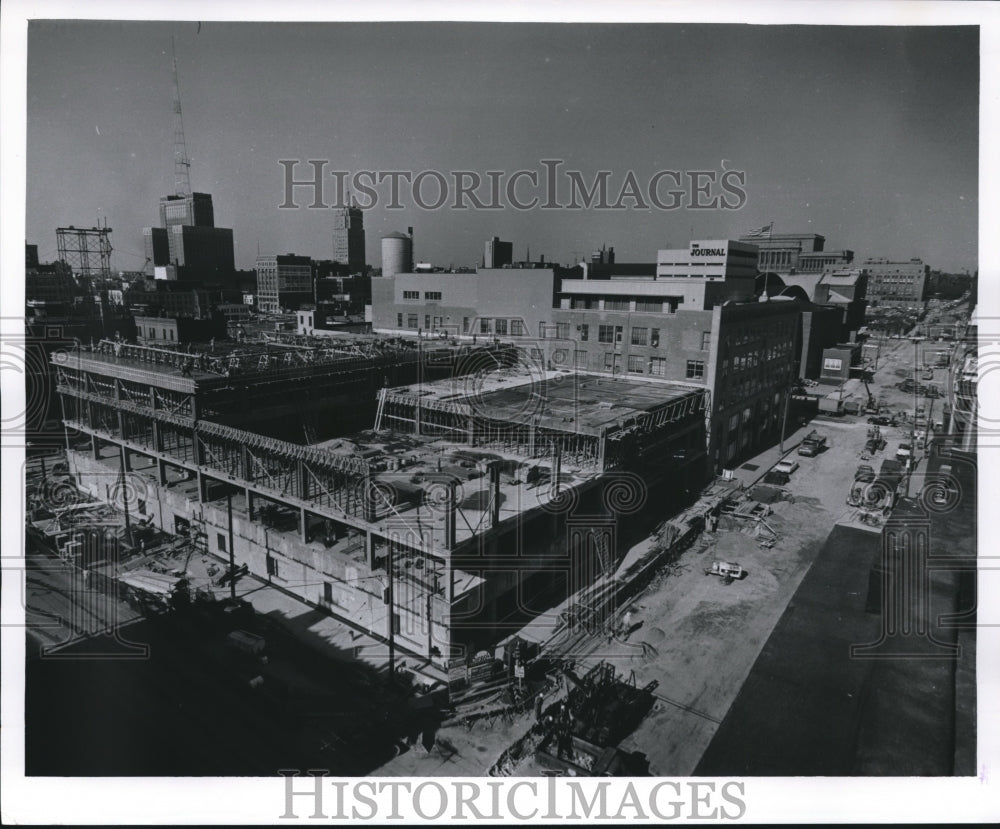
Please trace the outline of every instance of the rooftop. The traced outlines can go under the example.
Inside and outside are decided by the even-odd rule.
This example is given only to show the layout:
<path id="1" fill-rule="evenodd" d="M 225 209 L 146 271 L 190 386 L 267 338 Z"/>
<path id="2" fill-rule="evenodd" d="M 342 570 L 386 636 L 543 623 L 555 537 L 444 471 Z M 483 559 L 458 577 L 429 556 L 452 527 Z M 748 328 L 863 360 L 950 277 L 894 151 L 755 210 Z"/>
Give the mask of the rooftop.
<path id="1" fill-rule="evenodd" d="M 534 425 L 561 431 L 599 434 L 603 429 L 621 424 L 638 415 L 656 410 L 701 390 L 701 386 L 593 375 L 570 371 L 524 371 L 523 367 L 391 389 L 390 393 L 399 396 L 410 396 L 423 402 L 464 404 L 472 410 L 496 420 Z"/>

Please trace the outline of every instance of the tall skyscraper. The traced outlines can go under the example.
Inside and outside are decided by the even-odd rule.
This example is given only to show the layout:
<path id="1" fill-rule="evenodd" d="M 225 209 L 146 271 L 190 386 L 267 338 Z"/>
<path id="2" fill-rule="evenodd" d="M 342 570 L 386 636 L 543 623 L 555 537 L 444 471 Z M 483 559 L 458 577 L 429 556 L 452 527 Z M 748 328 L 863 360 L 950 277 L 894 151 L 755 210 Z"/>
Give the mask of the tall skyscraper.
<path id="1" fill-rule="evenodd" d="M 365 233 L 363 225 L 363 214 L 360 208 L 353 206 L 338 209 L 335 214 L 333 233 L 333 261 L 348 265 L 352 273 L 363 272 L 366 266 L 365 255 Z"/>

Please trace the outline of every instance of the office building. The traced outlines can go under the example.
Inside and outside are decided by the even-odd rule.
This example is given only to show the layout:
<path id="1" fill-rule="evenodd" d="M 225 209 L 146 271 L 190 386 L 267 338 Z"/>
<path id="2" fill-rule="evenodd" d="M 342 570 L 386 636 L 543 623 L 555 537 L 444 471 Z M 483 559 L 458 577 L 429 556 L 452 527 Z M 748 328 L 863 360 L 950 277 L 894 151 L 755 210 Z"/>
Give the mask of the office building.
<path id="1" fill-rule="evenodd" d="M 160 199 L 160 226 L 143 228 L 144 253 L 146 258 L 145 273 L 162 278 L 217 283 L 231 280 L 235 269 L 233 230 L 214 227 L 214 211 L 211 194 L 193 193 L 189 195 L 168 195 Z"/>
<path id="2" fill-rule="evenodd" d="M 905 261 L 895 261 L 883 258 L 869 258 L 864 261 L 863 266 L 868 273 L 868 297 L 872 307 L 908 307 L 915 308 L 923 305 L 926 295 L 926 285 L 929 268 L 921 259 L 915 258 Z"/>
<path id="3" fill-rule="evenodd" d="M 262 313 L 279 313 L 283 311 L 297 311 L 300 305 L 314 302 L 313 270 L 311 257 L 286 254 L 258 256 L 256 262 L 257 283 L 256 294 L 257 309 Z"/>
<path id="4" fill-rule="evenodd" d="M 755 297 L 756 250 L 753 245 L 725 240 L 698 240 L 683 249 L 659 250 L 655 277 L 615 277 L 601 279 L 562 279 L 552 325 L 546 332 L 564 355 L 556 361 L 583 372 L 688 384 L 705 388 L 709 393 L 707 461 L 712 472 L 731 467 L 777 442 L 791 381 L 797 376 L 801 303 L 787 298 L 761 303 Z"/>
<path id="5" fill-rule="evenodd" d="M 473 273 L 422 272 L 418 273 L 401 273 L 371 280 L 372 302 L 372 324 L 374 332 L 451 337 L 539 338 L 552 315 L 556 271 L 552 268 L 505 268 L 481 269 Z"/>
<path id="6" fill-rule="evenodd" d="M 362 273 L 366 270 L 365 233 L 363 223 L 363 211 L 359 208 L 353 206 L 336 209 L 335 214 L 333 232 L 333 261 L 348 267 L 348 273 Z"/>
<path id="7" fill-rule="evenodd" d="M 483 260 L 485 268 L 500 268 L 512 264 L 513 260 L 513 244 L 510 242 L 503 242 L 498 237 L 494 237 L 490 240 L 487 240 L 484 247 L 484 258 Z"/>
<path id="8" fill-rule="evenodd" d="M 815 273 L 834 268 L 843 268 L 852 264 L 854 257 L 854 252 L 850 250 L 825 251 L 825 236 L 808 233 L 775 233 L 769 234 L 757 232 L 740 236 L 740 241 L 757 245 L 759 252 L 758 267 L 761 273 L 768 272 L 782 274 Z"/>

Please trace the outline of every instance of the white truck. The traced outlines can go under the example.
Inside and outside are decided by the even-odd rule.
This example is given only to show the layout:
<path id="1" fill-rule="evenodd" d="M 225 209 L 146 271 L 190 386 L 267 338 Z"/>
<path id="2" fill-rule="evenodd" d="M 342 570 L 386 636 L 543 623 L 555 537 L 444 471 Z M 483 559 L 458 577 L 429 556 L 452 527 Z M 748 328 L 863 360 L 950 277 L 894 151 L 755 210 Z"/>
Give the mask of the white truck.
<path id="1" fill-rule="evenodd" d="M 726 585 L 735 580 L 745 578 L 746 572 L 739 563 L 726 562 L 717 560 L 712 563 L 711 567 L 704 571 L 705 575 L 715 575 L 721 577 Z"/>

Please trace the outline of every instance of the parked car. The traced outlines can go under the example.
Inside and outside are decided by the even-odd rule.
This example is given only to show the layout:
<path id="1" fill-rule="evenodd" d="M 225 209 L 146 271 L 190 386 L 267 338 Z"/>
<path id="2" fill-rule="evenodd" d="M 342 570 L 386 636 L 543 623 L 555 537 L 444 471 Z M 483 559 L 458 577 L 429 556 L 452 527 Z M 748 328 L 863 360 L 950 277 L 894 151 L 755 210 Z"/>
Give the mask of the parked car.
<path id="1" fill-rule="evenodd" d="M 876 415 L 875 416 L 869 417 L 867 422 L 872 425 L 885 426 L 897 426 L 897 421 L 894 416 Z"/>
<path id="2" fill-rule="evenodd" d="M 923 370 L 922 379 L 926 380 L 930 380 L 934 379 L 934 371 L 933 367 L 928 367 Z"/>
<path id="3" fill-rule="evenodd" d="M 789 458 L 779 462 L 773 467 L 774 471 L 784 473 L 789 475 L 796 471 L 799 466 L 798 462 Z"/>
<path id="4" fill-rule="evenodd" d="M 916 387 L 915 381 L 911 379 L 907 379 L 899 383 L 897 386 L 902 392 L 912 393 Z"/>
<path id="5" fill-rule="evenodd" d="M 939 387 L 935 385 L 931 385 L 926 387 L 924 393 L 926 397 L 935 399 L 940 397 L 941 393 Z"/>
<path id="6" fill-rule="evenodd" d="M 896 452 L 896 459 L 903 461 L 913 457 L 913 453 L 911 445 L 907 443 L 901 443 Z"/>
<path id="7" fill-rule="evenodd" d="M 773 469 L 766 473 L 763 480 L 765 484 L 777 486 L 784 486 L 788 484 L 790 479 L 789 475 L 786 473 L 777 471 Z"/>
<path id="8" fill-rule="evenodd" d="M 854 476 L 854 481 L 865 483 L 874 481 L 876 477 L 874 468 L 869 465 L 862 464 L 858 466 Z"/>

